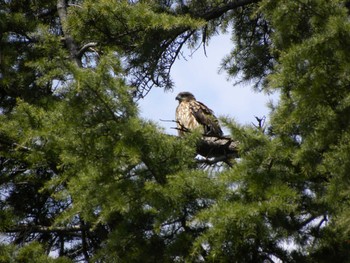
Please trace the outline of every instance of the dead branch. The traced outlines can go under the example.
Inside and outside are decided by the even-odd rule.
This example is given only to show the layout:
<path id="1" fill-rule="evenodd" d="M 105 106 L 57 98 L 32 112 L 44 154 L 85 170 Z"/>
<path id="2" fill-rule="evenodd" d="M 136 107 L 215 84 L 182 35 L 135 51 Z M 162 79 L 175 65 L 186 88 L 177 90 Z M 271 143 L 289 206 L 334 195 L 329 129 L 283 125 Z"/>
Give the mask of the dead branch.
<path id="1" fill-rule="evenodd" d="M 252 124 L 254 127 L 264 132 L 265 130 L 265 126 L 266 116 L 264 116 L 260 118 L 256 116 L 255 115 L 255 119 L 256 119 L 258 123 L 257 125 L 253 123 Z"/>
<path id="2" fill-rule="evenodd" d="M 225 160 L 237 158 L 239 157 L 239 153 L 238 148 L 239 144 L 237 141 L 233 141 L 230 137 L 221 137 L 203 136 L 197 145 L 197 153 L 207 158 L 216 158 L 219 160 Z"/>
<path id="3" fill-rule="evenodd" d="M 205 158 L 215 158 L 207 162 L 212 162 L 216 163 L 221 161 L 227 163 L 230 167 L 232 164 L 232 160 L 239 157 L 239 142 L 235 141 L 231 138 L 227 136 L 222 136 L 220 137 L 203 135 L 197 144 L 197 153 Z M 178 127 L 173 127 L 173 129 L 187 133 L 191 133 L 191 131 L 176 120 L 160 120 L 162 121 L 178 123 Z"/>

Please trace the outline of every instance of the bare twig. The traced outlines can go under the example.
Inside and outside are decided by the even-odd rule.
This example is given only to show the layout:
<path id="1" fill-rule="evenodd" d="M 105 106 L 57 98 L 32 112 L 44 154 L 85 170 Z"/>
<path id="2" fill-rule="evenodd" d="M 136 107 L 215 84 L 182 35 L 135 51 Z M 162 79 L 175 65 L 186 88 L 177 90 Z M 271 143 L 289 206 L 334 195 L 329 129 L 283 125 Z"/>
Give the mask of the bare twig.
<path id="1" fill-rule="evenodd" d="M 64 227 L 54 227 L 38 225 L 20 225 L 13 228 L 7 229 L 3 232 L 6 233 L 16 233 L 20 232 L 35 233 L 52 233 L 54 232 L 59 233 L 78 232 L 89 229 L 89 225 L 76 225 Z"/>
<path id="2" fill-rule="evenodd" d="M 252 123 L 254 127 L 255 127 L 260 130 L 264 131 L 265 129 L 264 124 L 265 126 L 266 116 L 264 116 L 260 118 L 256 116 L 255 117 L 256 121 L 257 119 L 258 125 L 256 125 L 253 123 Z"/>
<path id="3" fill-rule="evenodd" d="M 172 129 L 175 129 L 179 131 L 186 132 L 190 133 L 191 131 L 190 129 L 186 128 L 183 124 L 178 121 L 174 120 L 164 120 L 160 119 L 160 121 L 167 122 L 172 122 L 177 124 L 179 126 L 177 127 L 172 127 Z"/>

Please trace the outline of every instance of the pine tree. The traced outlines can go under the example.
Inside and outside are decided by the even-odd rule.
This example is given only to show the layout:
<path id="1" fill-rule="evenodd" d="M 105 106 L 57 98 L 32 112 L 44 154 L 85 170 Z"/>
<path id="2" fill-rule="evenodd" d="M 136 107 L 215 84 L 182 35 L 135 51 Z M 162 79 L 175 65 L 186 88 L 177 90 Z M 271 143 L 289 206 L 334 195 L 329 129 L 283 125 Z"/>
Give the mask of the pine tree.
<path id="1" fill-rule="evenodd" d="M 212 249 L 208 257 L 218 261 L 253 262 L 273 262 L 278 259 L 284 262 L 329 262 L 336 259 L 340 262 L 349 261 L 348 223 L 348 185 L 346 177 L 348 170 L 348 132 L 349 126 L 347 101 L 348 95 L 348 53 L 349 29 L 347 4 L 341 1 L 263 1 L 253 9 L 256 19 L 257 30 L 261 24 L 269 27 L 264 36 L 257 31 L 257 39 L 247 43 L 247 35 L 241 31 L 237 33 L 238 44 L 226 62 L 226 67 L 233 75 L 243 71 L 243 80 L 264 80 L 256 85 L 270 92 L 278 90 L 281 95 L 279 103 L 272 108 L 270 127 L 266 133 L 258 130 L 242 129 L 228 123 L 233 133 L 241 143 L 241 161 L 232 169 L 222 174 L 222 180 L 233 189 L 218 199 L 216 205 L 200 213 L 200 217 L 206 222 L 214 226 L 200 237 L 198 247 L 207 242 Z M 257 71 L 251 65 L 251 61 L 261 61 Z M 264 53 L 269 60 L 260 59 Z M 235 59 L 244 58 L 239 62 L 231 61 Z"/>
<path id="2" fill-rule="evenodd" d="M 161 211 L 171 200 L 168 193 L 161 188 L 177 173 L 185 174 L 196 166 L 193 157 L 195 152 L 194 137 L 182 140 L 164 135 L 156 125 L 142 120 L 138 117 L 135 99 L 142 93 L 137 86 L 141 67 L 145 67 L 145 74 L 154 80 L 163 78 L 169 84 L 168 69 L 159 69 L 155 64 L 156 57 L 164 53 L 163 39 L 168 39 L 169 45 L 174 38 L 173 33 L 177 34 L 200 27 L 204 22 L 186 15 L 177 16 L 165 12 L 161 3 L 136 3 L 102 1 L 68 2 L 59 0 L 47 2 L 2 1 L 1 6 L 2 11 L 1 93 L 1 218 L 1 231 L 7 234 L 6 241 L 18 247 L 2 247 L 5 261 L 14 258 L 11 253 L 23 245 L 35 241 L 42 244 L 27 246 L 24 253 L 36 253 L 40 254 L 52 252 L 61 258 L 65 256 L 74 260 L 106 260 L 139 261 L 148 256 L 150 261 L 167 259 L 188 253 L 191 238 L 201 231 L 188 229 L 187 233 L 179 229 L 186 226 L 188 218 L 201 208 L 191 196 L 193 204 L 188 204 L 186 198 L 178 196 L 183 204 L 174 211 L 171 206 L 168 211 Z M 192 185 L 202 183 L 194 174 L 187 191 L 191 193 Z M 181 247 L 184 240 L 188 240 L 182 249 L 167 248 L 167 244 Z M 145 60 L 155 60 L 147 66 Z M 206 195 L 202 190 L 196 195 Z M 181 182 L 174 179 L 174 185 Z M 198 173 L 205 178 L 206 174 Z"/>
<path id="3" fill-rule="evenodd" d="M 95 262 L 206 262 L 329 262 L 335 259 L 345 263 L 349 258 L 349 182 L 347 175 L 349 168 L 349 32 L 349 4 L 345 1 L 308 0 L 290 1 L 284 0 L 186 1 L 65 1 L 10 1 L 0 1 L 0 86 L 0 229 L 7 243 L 0 246 L 0 262 L 24 262 L 34 256 L 38 262 L 75 262 L 80 260 Z M 215 167 L 200 165 L 195 157 L 201 134 L 190 134 L 183 139 L 167 135 L 155 124 L 139 118 L 136 99 L 144 96 L 155 86 L 171 89 L 170 68 L 184 46 L 194 47 L 201 43 L 206 46 L 215 34 L 232 30 L 233 50 L 223 61 L 223 68 L 233 77 L 241 77 L 240 81 L 253 81 L 256 90 L 280 93 L 279 103 L 271 106 L 270 123 L 266 126 L 242 126 L 229 119 L 222 120 L 230 130 L 232 139 L 239 142 L 239 158 L 232 167 Z M 57 259 L 47 256 L 51 252 Z"/>

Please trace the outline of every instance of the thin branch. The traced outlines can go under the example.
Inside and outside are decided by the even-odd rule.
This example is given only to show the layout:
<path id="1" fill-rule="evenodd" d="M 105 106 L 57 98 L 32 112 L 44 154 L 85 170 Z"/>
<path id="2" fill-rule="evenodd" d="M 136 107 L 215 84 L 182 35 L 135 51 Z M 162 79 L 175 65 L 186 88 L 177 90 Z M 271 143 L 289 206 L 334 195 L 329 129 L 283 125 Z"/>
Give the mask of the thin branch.
<path id="1" fill-rule="evenodd" d="M 32 149 L 28 147 L 21 145 L 17 143 L 8 141 L 8 139 L 6 138 L 1 137 L 1 133 L 0 135 L 0 146 L 5 145 L 8 147 L 14 148 L 20 150 L 24 152 L 28 152 L 32 151 Z"/>
<path id="2" fill-rule="evenodd" d="M 328 221 L 327 215 L 324 215 L 322 219 L 317 226 L 317 230 L 319 231 L 323 224 L 323 223 Z"/>
<path id="3" fill-rule="evenodd" d="M 92 91 L 96 96 L 99 101 L 104 105 L 106 109 L 109 113 L 114 121 L 118 122 L 119 120 L 119 119 L 116 115 L 114 111 L 103 98 L 100 94 L 99 92 L 89 85 L 89 83 L 86 83 L 86 84 L 90 91 Z"/>
<path id="4" fill-rule="evenodd" d="M 167 120 L 159 119 L 160 121 L 165 122 L 170 122 L 179 123 L 177 121 L 173 120 Z"/>
<path id="5" fill-rule="evenodd" d="M 89 226 L 87 225 L 75 225 L 68 227 L 55 227 L 36 225 L 19 225 L 18 227 L 7 229 L 3 232 L 6 233 L 17 233 L 21 232 L 34 233 L 60 233 L 79 232 L 85 230 L 89 230 Z"/>
<path id="6" fill-rule="evenodd" d="M 252 123 L 254 127 L 258 129 L 263 131 L 263 133 L 265 129 L 264 128 L 265 123 L 266 119 L 266 116 L 264 116 L 260 118 L 256 116 L 255 117 L 256 121 L 257 119 L 258 125 L 256 125 L 253 123 Z"/>

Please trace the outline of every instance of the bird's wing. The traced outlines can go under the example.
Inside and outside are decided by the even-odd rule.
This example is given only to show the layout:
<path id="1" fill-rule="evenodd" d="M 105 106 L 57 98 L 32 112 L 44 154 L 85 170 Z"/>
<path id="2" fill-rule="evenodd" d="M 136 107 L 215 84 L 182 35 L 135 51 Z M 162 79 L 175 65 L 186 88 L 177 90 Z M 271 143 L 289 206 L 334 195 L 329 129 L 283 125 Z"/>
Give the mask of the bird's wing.
<path id="1" fill-rule="evenodd" d="M 217 136 L 221 136 L 224 134 L 223 133 L 220 127 L 219 123 L 212 110 L 202 103 L 198 101 L 192 100 L 189 105 L 191 112 L 196 119 L 198 123 L 202 125 L 204 128 L 204 134 L 207 135 Z"/>

